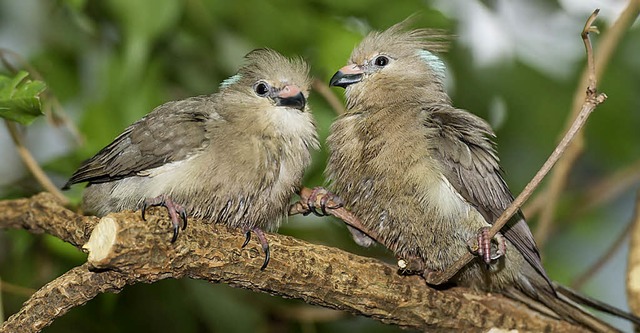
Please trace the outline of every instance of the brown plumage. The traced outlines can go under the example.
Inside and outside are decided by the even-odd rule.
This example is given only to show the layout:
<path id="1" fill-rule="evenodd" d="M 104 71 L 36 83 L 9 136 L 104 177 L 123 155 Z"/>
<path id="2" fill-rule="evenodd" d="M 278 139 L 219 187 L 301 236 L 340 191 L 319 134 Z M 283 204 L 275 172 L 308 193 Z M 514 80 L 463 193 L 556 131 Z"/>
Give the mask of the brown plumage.
<path id="1" fill-rule="evenodd" d="M 310 162 L 310 150 L 318 147 L 315 125 L 307 103 L 310 82 L 307 63 L 300 59 L 288 59 L 273 50 L 260 49 L 246 55 L 247 62 L 236 75 L 223 82 L 218 93 L 163 104 L 129 127 L 109 145 L 81 165 L 65 186 L 82 182 L 90 182 L 83 195 L 83 208 L 98 215 L 129 209 L 136 210 L 148 205 L 167 204 L 175 229 L 174 240 L 178 229 L 176 215 L 183 214 L 258 232 L 261 239 L 260 230 L 275 231 L 286 214 L 290 198 L 299 187 L 303 172 Z"/>
<path id="2" fill-rule="evenodd" d="M 346 88 L 347 110 L 332 126 L 328 142 L 330 156 L 326 172 L 332 191 L 344 201 L 346 207 L 360 218 L 365 227 L 400 258 L 417 258 L 426 270 L 440 271 L 445 269 L 469 250 L 467 241 L 477 238 L 478 231 L 491 225 L 513 199 L 503 177 L 492 139 L 493 131 L 484 120 L 466 111 L 454 107 L 444 89 L 444 64 L 432 52 L 442 45 L 428 30 L 406 31 L 401 23 L 383 32 L 372 32 L 354 50 L 347 65 L 334 75 L 330 84 Z M 522 215 L 518 213 L 502 230 L 506 243 L 507 253 L 487 264 L 478 258 L 461 270 L 452 280 L 456 284 L 486 291 L 499 292 L 524 301 L 559 317 L 598 331 L 609 331 L 614 329 L 584 311 L 555 290 L 542 265 L 534 239 Z M 358 243 L 365 246 L 374 242 L 355 229 L 350 229 Z"/>

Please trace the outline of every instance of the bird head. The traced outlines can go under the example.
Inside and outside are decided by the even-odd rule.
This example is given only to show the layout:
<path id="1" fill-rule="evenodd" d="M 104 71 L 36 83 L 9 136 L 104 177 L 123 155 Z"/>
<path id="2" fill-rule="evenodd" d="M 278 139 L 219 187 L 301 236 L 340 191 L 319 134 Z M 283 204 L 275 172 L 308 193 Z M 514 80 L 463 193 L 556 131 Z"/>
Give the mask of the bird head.
<path id="1" fill-rule="evenodd" d="M 338 86 L 346 89 L 347 107 L 352 108 L 355 104 L 368 103 L 392 103 L 427 98 L 449 100 L 444 91 L 445 66 L 442 61 L 434 52 L 443 50 L 445 45 L 443 41 L 445 36 L 434 31 L 425 29 L 411 30 L 407 31 L 404 27 L 408 24 L 404 21 L 382 32 L 373 32 L 367 35 L 359 45 L 353 51 L 347 65 L 343 67 L 334 74 L 330 81 L 330 86 Z"/>
<path id="2" fill-rule="evenodd" d="M 246 55 L 246 64 L 240 68 L 237 74 L 222 82 L 220 88 L 226 102 L 254 110 L 271 110 L 275 112 L 284 110 L 300 112 L 308 112 L 307 100 L 310 86 L 308 65 L 300 58 L 289 59 L 270 49 L 257 49 Z"/>
<path id="3" fill-rule="evenodd" d="M 219 105 L 223 106 L 218 112 L 232 127 L 240 133 L 252 133 L 259 136 L 283 136 L 293 139 L 302 139 L 309 142 L 309 146 L 316 147 L 316 132 L 314 123 L 307 100 L 310 88 L 309 68 L 306 62 L 299 58 L 290 59 L 271 49 L 257 49 L 247 54 L 245 64 L 239 69 L 237 74 L 222 82 L 220 86 L 219 99 Z"/>

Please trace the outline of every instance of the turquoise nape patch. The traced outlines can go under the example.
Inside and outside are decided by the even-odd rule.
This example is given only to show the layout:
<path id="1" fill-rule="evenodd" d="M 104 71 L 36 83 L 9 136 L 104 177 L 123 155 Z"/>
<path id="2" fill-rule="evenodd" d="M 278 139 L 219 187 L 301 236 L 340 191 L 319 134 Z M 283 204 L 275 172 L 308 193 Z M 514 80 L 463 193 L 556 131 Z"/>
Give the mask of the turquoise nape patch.
<path id="1" fill-rule="evenodd" d="M 436 75 L 438 75 L 441 79 L 445 78 L 446 67 L 444 63 L 441 59 L 431 52 L 423 49 L 424 50 L 418 50 L 418 54 L 422 60 L 423 60 L 432 68 Z"/>
<path id="2" fill-rule="evenodd" d="M 239 73 L 228 78 L 221 82 L 220 87 L 220 89 L 222 89 L 230 86 L 238 82 L 242 77 L 241 73 L 240 75 Z"/>

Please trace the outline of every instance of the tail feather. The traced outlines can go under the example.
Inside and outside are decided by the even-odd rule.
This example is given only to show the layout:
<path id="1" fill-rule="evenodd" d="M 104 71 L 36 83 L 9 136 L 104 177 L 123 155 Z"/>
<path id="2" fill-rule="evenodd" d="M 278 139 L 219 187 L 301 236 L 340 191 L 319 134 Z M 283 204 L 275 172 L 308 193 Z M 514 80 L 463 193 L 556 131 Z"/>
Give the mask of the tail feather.
<path id="1" fill-rule="evenodd" d="M 574 290 L 554 282 L 554 287 L 558 293 L 580 304 L 588 306 L 596 310 L 610 314 L 621 318 L 626 319 L 637 325 L 640 325 L 640 318 L 630 313 L 624 311 L 601 301 L 597 300 L 581 294 Z"/>
<path id="2" fill-rule="evenodd" d="M 524 303 L 535 310 L 554 318 L 559 319 L 583 326 L 595 332 L 621 332 L 619 330 L 599 319 L 579 306 L 576 302 L 561 293 L 556 294 L 545 289 L 540 288 L 534 292 L 529 292 L 514 288 L 510 288 L 502 292 L 507 296 L 516 300 Z"/>

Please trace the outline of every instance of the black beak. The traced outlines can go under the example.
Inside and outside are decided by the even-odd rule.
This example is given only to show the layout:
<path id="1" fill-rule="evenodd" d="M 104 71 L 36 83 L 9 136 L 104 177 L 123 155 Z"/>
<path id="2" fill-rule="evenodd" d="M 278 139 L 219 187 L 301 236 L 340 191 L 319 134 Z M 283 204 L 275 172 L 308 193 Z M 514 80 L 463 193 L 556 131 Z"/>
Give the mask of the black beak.
<path id="1" fill-rule="evenodd" d="M 341 71 L 337 71 L 333 76 L 330 81 L 330 86 L 338 86 L 344 88 L 352 84 L 357 83 L 361 81 L 363 77 L 363 73 L 346 74 Z"/>
<path id="2" fill-rule="evenodd" d="M 280 97 L 278 96 L 274 97 L 274 101 L 275 101 L 277 106 L 283 106 L 295 108 L 302 111 L 304 108 L 306 104 L 306 100 L 302 92 L 300 92 L 295 95 L 287 97 Z"/>

